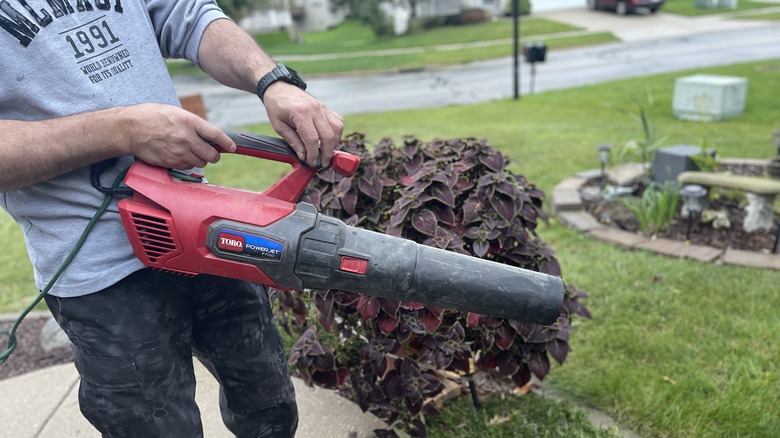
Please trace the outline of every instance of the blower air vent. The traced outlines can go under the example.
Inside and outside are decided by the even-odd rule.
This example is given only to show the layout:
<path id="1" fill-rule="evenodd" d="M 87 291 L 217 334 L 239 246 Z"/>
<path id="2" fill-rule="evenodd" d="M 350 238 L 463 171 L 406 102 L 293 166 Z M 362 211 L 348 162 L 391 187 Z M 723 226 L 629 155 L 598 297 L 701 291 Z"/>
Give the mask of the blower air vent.
<path id="1" fill-rule="evenodd" d="M 177 245 L 172 235 L 169 220 L 163 218 L 137 213 L 131 213 L 133 226 L 140 241 L 147 257 L 151 263 L 156 263 L 160 257 L 177 251 Z"/>

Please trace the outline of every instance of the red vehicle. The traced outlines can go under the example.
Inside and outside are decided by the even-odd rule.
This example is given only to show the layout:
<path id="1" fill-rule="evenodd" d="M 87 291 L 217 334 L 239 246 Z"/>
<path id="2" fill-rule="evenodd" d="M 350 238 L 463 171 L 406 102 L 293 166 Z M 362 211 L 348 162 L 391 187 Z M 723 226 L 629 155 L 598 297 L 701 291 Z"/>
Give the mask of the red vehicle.
<path id="1" fill-rule="evenodd" d="M 606 9 L 613 10 L 620 15 L 625 15 L 631 13 L 640 8 L 648 9 L 651 13 L 655 13 L 663 4 L 665 0 L 587 0 L 587 6 L 591 9 Z"/>

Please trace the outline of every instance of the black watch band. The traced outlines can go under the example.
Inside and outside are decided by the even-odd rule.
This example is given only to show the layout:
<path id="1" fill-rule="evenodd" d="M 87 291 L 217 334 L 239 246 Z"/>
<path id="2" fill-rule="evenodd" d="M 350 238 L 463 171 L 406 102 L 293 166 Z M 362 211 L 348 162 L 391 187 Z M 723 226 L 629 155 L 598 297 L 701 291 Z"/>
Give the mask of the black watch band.
<path id="1" fill-rule="evenodd" d="M 288 67 L 283 64 L 279 63 L 276 67 L 260 79 L 257 85 L 257 94 L 261 100 L 262 100 L 267 88 L 272 84 L 280 80 L 296 86 L 306 91 L 307 85 L 301 76 L 294 70 Z"/>

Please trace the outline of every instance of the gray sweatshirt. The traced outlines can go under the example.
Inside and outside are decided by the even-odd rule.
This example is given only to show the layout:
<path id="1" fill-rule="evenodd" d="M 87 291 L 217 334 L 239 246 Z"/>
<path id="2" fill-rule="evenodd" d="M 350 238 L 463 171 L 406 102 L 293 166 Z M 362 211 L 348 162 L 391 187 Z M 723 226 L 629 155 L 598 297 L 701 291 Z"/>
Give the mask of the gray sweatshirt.
<path id="1" fill-rule="evenodd" d="M 178 105 L 178 99 L 163 58 L 186 58 L 198 65 L 197 52 L 204 30 L 211 21 L 226 17 L 212 0 L 1 0 L 0 6 L 0 119 L 40 120 L 113 107 L 152 102 Z M 23 231 L 37 286 L 42 289 L 76 243 L 81 233 L 103 200 L 103 195 L 90 185 L 90 168 L 86 167 L 34 186 L 0 193 L 0 204 L 18 223 Z M 121 224 L 114 200 L 89 237 L 81 250 L 49 293 L 61 297 L 74 297 L 99 291 L 143 267 L 133 254 Z M 133 160 L 124 156 L 115 167 L 104 174 L 103 185 L 109 185 L 121 169 Z"/>

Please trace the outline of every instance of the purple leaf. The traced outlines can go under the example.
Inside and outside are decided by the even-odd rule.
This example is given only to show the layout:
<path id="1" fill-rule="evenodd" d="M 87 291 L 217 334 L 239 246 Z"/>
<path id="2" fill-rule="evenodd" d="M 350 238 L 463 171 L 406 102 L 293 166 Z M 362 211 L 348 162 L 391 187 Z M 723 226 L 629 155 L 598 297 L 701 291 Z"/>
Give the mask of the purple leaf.
<path id="1" fill-rule="evenodd" d="M 412 226 L 419 232 L 428 236 L 434 236 L 436 231 L 437 223 L 436 215 L 430 210 L 426 208 L 418 212 L 415 212 L 412 216 Z"/>
<path id="2" fill-rule="evenodd" d="M 453 208 L 455 207 L 455 195 L 450 187 L 442 183 L 436 183 L 431 185 L 431 189 L 430 192 L 433 197 L 441 202 L 446 205 Z"/>
<path id="3" fill-rule="evenodd" d="M 335 323 L 335 312 L 329 312 L 328 314 L 320 313 L 318 319 L 320 323 L 326 331 L 331 331 Z"/>
<path id="4" fill-rule="evenodd" d="M 540 271 L 546 274 L 561 277 L 561 269 L 557 259 L 553 258 L 551 259 L 545 259 L 540 262 Z"/>
<path id="5" fill-rule="evenodd" d="M 516 185 L 509 181 L 502 181 L 496 185 L 496 191 L 507 196 L 512 199 L 517 199 L 519 195 L 518 189 L 517 185 Z"/>
<path id="6" fill-rule="evenodd" d="M 502 155 L 498 152 L 494 152 L 489 154 L 484 154 L 480 156 L 480 162 L 486 166 L 490 169 L 496 172 L 500 172 L 504 167 L 504 159 Z"/>
<path id="7" fill-rule="evenodd" d="M 532 352 L 530 357 L 528 361 L 528 366 L 531 372 L 535 375 L 540 379 L 542 379 L 549 373 L 550 367 L 550 363 L 548 358 L 545 352 L 540 352 Z"/>
<path id="8" fill-rule="evenodd" d="M 377 321 L 378 325 L 383 334 L 390 335 L 398 326 L 399 322 L 399 318 L 395 316 L 391 316 L 383 312 L 378 316 Z"/>
<path id="9" fill-rule="evenodd" d="M 327 371 L 335 369 L 335 364 L 333 355 L 331 351 L 327 350 L 325 354 L 319 355 L 314 357 L 312 364 L 315 369 L 319 371 Z"/>
<path id="10" fill-rule="evenodd" d="M 504 350 L 508 350 L 512 344 L 515 338 L 515 330 L 510 327 L 506 325 L 502 324 L 496 331 L 495 336 L 495 343 L 500 349 Z"/>
<path id="11" fill-rule="evenodd" d="M 387 396 L 392 400 L 397 399 L 404 395 L 404 392 L 402 384 L 402 380 L 397 370 L 395 369 L 391 369 L 384 378 L 384 382 L 383 387 Z"/>
<path id="12" fill-rule="evenodd" d="M 503 195 L 495 195 L 490 201 L 492 207 L 502 218 L 508 222 L 512 221 L 516 215 L 518 210 L 514 200 Z"/>
<path id="13" fill-rule="evenodd" d="M 409 161 L 403 164 L 404 169 L 407 175 L 413 175 L 419 170 L 423 163 L 422 157 L 416 156 Z"/>
<path id="14" fill-rule="evenodd" d="M 357 203 L 357 195 L 353 190 L 348 192 L 344 193 L 341 199 L 341 203 L 344 210 L 348 215 L 354 215 Z"/>
<path id="15" fill-rule="evenodd" d="M 423 402 L 423 396 L 421 392 L 417 390 L 409 393 L 406 395 L 405 402 L 407 408 L 412 415 L 417 415 L 422 408 Z"/>
<path id="16" fill-rule="evenodd" d="M 441 222 L 449 226 L 455 226 L 455 215 L 453 209 L 450 207 L 445 206 L 436 204 L 431 204 L 428 208 L 435 214 L 437 219 Z"/>
<path id="17" fill-rule="evenodd" d="M 459 322 L 455 322 L 448 331 L 448 337 L 450 340 L 462 342 L 465 338 L 465 331 L 463 327 Z"/>
<path id="18" fill-rule="evenodd" d="M 374 318 L 378 315 L 380 307 L 377 298 L 365 295 L 361 295 L 358 300 L 357 309 L 361 316 L 365 320 L 369 320 Z"/>
<path id="19" fill-rule="evenodd" d="M 441 319 L 442 316 L 445 309 L 446 308 L 444 308 L 440 306 L 430 305 L 426 305 L 425 307 L 427 311 L 428 311 L 433 314 L 436 318 Z"/>
<path id="20" fill-rule="evenodd" d="M 390 225 L 394 227 L 399 227 L 399 229 L 406 219 L 410 206 L 405 206 L 407 207 L 402 207 L 397 210 L 393 212 L 390 218 Z"/>
<path id="21" fill-rule="evenodd" d="M 469 327 L 477 327 L 480 319 L 480 315 L 475 313 L 469 312 L 467 315 L 467 322 Z"/>
<path id="22" fill-rule="evenodd" d="M 568 354 L 570 350 L 568 343 L 557 339 L 548 345 L 548 350 L 550 354 L 559 364 L 563 364 L 564 361 Z"/>
<path id="23" fill-rule="evenodd" d="M 481 240 L 475 240 L 472 244 L 472 250 L 476 256 L 481 258 L 485 256 L 490 249 L 490 245 L 487 241 Z"/>
<path id="24" fill-rule="evenodd" d="M 531 336 L 534 331 L 536 326 L 530 323 L 523 323 L 513 320 L 509 321 L 510 326 L 514 328 L 516 332 L 522 336 L 526 340 Z"/>
<path id="25" fill-rule="evenodd" d="M 313 190 L 307 190 L 307 191 L 302 198 L 303 201 L 311 204 L 315 206 L 320 206 L 321 199 L 321 195 L 319 191 Z"/>
<path id="26" fill-rule="evenodd" d="M 512 375 L 512 379 L 515 384 L 519 387 L 525 386 L 531 379 L 531 373 L 527 366 L 523 365 L 516 373 Z"/>
<path id="27" fill-rule="evenodd" d="M 343 291 L 337 291 L 333 293 L 334 300 L 339 304 L 346 306 L 356 303 L 360 297 L 360 295 L 355 293 Z"/>
<path id="28" fill-rule="evenodd" d="M 421 311 L 421 315 L 420 319 L 425 329 L 429 333 L 434 333 L 439 326 L 441 322 L 441 316 L 438 317 L 434 314 L 426 310 Z"/>
<path id="29" fill-rule="evenodd" d="M 464 202 L 463 209 L 463 223 L 468 224 L 480 221 L 483 210 L 482 205 L 479 200 L 475 197 L 470 197 Z"/>
<path id="30" fill-rule="evenodd" d="M 400 307 L 400 302 L 398 301 L 388 299 L 379 297 L 378 296 L 378 300 L 383 311 L 392 316 L 396 316 Z"/>
<path id="31" fill-rule="evenodd" d="M 536 325 L 534 330 L 532 334 L 528 339 L 528 343 L 543 344 L 549 342 L 555 338 L 556 332 L 540 325 Z"/>
<path id="32" fill-rule="evenodd" d="M 338 381 L 338 376 L 335 370 L 331 371 L 324 372 L 320 371 L 316 371 L 312 374 L 311 379 L 320 386 L 327 388 L 333 388 L 337 387 Z"/>
<path id="33" fill-rule="evenodd" d="M 496 363 L 498 367 L 500 374 L 506 376 L 510 376 L 516 373 L 520 368 L 518 360 L 512 353 L 508 352 L 502 352 L 497 358 Z"/>

